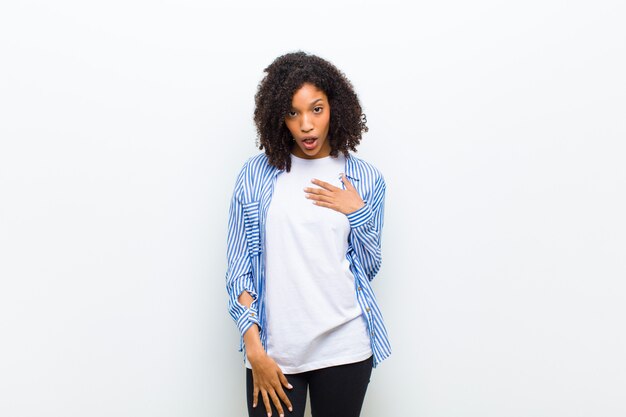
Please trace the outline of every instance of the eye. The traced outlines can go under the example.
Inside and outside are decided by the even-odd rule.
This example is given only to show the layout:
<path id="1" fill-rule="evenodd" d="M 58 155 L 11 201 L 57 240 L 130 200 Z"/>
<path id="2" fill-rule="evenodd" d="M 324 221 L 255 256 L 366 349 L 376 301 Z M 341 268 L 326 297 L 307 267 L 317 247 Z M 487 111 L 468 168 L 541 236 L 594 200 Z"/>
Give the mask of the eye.
<path id="1" fill-rule="evenodd" d="M 296 116 L 297 112 L 295 111 L 288 111 L 287 116 L 287 117 L 292 118 Z"/>
<path id="2" fill-rule="evenodd" d="M 318 114 L 322 112 L 323 108 L 324 107 L 318 106 L 316 106 L 313 110 L 314 113 Z"/>

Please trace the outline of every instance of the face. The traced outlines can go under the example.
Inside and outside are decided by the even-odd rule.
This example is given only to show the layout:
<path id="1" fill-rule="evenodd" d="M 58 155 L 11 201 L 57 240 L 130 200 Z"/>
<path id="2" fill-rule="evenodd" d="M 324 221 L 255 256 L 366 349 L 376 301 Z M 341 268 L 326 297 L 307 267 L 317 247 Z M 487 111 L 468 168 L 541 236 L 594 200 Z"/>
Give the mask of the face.
<path id="1" fill-rule="evenodd" d="M 285 118 L 285 123 L 295 141 L 292 150 L 292 154 L 301 158 L 312 159 L 325 157 L 330 155 L 331 147 L 327 139 L 330 121 L 330 106 L 326 94 L 321 90 L 309 83 L 306 83 L 293 95 L 291 107 Z"/>

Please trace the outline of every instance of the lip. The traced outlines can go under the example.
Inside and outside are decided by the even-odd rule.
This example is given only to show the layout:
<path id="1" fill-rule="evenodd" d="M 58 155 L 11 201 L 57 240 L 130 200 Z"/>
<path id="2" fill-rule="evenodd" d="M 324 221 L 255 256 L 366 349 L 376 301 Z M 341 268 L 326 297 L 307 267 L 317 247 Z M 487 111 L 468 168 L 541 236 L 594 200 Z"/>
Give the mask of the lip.
<path id="1" fill-rule="evenodd" d="M 305 149 L 310 151 L 311 150 L 315 149 L 315 146 L 316 148 L 318 142 L 318 138 L 314 136 L 307 136 L 300 138 L 300 140 Z"/>

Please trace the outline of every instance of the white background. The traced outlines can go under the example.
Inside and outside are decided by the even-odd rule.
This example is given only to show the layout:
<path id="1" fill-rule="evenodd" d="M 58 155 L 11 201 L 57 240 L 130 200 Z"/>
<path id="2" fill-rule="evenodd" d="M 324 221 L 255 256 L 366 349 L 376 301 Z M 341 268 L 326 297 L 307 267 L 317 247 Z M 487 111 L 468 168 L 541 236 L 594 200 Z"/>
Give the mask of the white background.
<path id="1" fill-rule="evenodd" d="M 485 417 L 626 416 L 626 331 L 626 168 L 626 7 L 622 1 L 448 1 L 416 3 L 359 1 L 213 3 L 199 0 L 154 2 L 135 0 L 92 2 L 62 0 L 3 2 L 0 15 L 0 416 L 95 416 L 244 416 L 244 374 L 236 327 L 228 315 L 224 285 L 227 208 L 235 176 L 245 159 L 257 153 L 252 118 L 254 92 L 265 67 L 278 55 L 300 49 L 328 58 L 348 75 L 359 94 L 370 124 L 358 154 L 381 168 L 388 182 L 383 267 L 374 284 L 394 344 L 394 355 L 374 371 L 362 416 Z"/>

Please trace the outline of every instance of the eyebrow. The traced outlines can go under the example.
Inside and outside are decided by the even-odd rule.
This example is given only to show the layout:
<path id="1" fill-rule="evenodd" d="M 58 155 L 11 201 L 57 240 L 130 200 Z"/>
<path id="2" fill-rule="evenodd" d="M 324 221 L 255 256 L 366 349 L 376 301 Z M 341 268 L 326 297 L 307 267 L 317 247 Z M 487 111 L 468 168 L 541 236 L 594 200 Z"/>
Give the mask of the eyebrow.
<path id="1" fill-rule="evenodd" d="M 323 98 L 319 98 L 315 100 L 310 103 L 309 102 L 309 106 L 312 106 L 316 104 L 317 102 L 325 100 Z M 292 106 L 291 108 L 294 109 L 296 108 Z"/>

